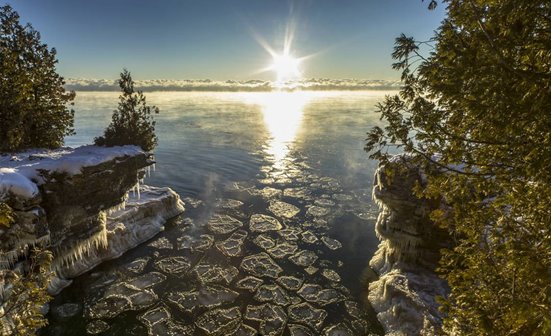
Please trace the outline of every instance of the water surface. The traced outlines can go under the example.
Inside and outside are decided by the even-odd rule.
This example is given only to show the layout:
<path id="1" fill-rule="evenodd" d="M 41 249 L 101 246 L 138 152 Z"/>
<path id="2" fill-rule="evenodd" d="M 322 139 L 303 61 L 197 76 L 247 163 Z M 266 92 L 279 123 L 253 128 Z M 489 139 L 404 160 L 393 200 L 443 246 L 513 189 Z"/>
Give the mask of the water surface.
<path id="1" fill-rule="evenodd" d="M 50 314 L 50 326 L 42 333 L 46 335 L 81 335 L 106 329 L 102 335 L 130 335 L 182 333 L 204 335 L 218 331 L 222 334 L 240 327 L 238 335 L 319 333 L 342 330 L 358 335 L 380 332 L 380 327 L 365 300 L 365 273 L 378 242 L 373 231 L 376 211 L 369 195 L 376 162 L 369 160 L 363 149 L 365 134 L 369 127 L 379 123 L 374 105 L 389 92 L 214 93 L 164 92 L 147 94 L 148 102 L 158 106 L 162 112 L 156 116 L 159 145 L 155 151 L 156 171 L 145 182 L 151 185 L 172 187 L 186 202 L 186 213 L 169 223 L 163 233 L 116 260 L 110 261 L 79 277 L 52 302 L 52 309 L 66 303 L 79 303 L 79 313 L 74 317 L 66 319 Z M 67 146 L 89 144 L 106 126 L 117 103 L 117 93 L 79 92 L 75 104 L 75 128 L 78 134 L 67 139 Z M 124 295 L 121 285 L 127 286 L 138 277 L 159 274 L 164 276 L 147 289 L 157 298 L 139 307 L 117 308 L 115 303 L 111 313 L 103 313 L 98 305 L 110 295 Z M 269 262 L 269 268 L 258 267 L 263 262 Z M 159 322 L 154 318 L 170 313 Z"/>

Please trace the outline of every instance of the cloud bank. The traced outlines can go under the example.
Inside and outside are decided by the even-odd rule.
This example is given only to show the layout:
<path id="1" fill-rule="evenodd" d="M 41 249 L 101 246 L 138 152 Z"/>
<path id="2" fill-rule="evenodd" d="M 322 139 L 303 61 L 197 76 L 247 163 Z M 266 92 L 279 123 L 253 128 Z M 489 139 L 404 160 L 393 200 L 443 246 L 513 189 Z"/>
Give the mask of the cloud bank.
<path id="1" fill-rule="evenodd" d="M 263 92 L 278 90 L 311 90 L 315 91 L 330 90 L 396 90 L 400 88 L 400 81 L 376 80 L 340 79 L 320 79 L 310 79 L 296 80 L 283 83 L 276 83 L 269 81 L 258 80 L 238 81 L 231 80 L 223 81 L 216 81 L 207 79 L 199 80 L 169 80 L 165 79 L 149 80 L 141 80 L 135 81 L 135 87 L 140 90 L 147 91 L 237 91 Z M 99 79 L 67 79 L 65 87 L 70 90 L 81 91 L 118 91 L 119 88 L 116 80 Z"/>

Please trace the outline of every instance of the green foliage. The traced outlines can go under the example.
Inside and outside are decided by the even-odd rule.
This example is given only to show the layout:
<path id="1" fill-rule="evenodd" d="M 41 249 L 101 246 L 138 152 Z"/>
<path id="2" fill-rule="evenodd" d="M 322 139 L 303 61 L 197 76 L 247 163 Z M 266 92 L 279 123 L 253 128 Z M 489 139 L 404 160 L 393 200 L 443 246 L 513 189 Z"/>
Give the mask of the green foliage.
<path id="1" fill-rule="evenodd" d="M 118 109 L 114 111 L 111 124 L 106 129 L 103 136 L 95 139 L 96 145 L 103 146 L 137 145 L 146 151 L 152 151 L 157 144 L 157 138 L 155 134 L 155 122 L 152 115 L 159 113 L 159 109 L 154 106 L 147 106 L 145 97 L 141 91 L 134 91 L 134 83 L 128 70 L 124 69 L 120 76 L 119 85 L 121 89 L 122 93 L 119 98 L 119 102 Z"/>
<path id="2" fill-rule="evenodd" d="M 3 202 L 0 202 L 0 227 L 2 226 L 6 227 L 10 227 L 11 225 L 14 221 L 14 215 L 13 211 L 9 205 Z"/>
<path id="3" fill-rule="evenodd" d="M 47 320 L 41 312 L 41 308 L 52 299 L 47 292 L 47 287 L 52 275 L 50 269 L 52 259 L 52 255 L 50 251 L 36 249 L 32 251 L 29 266 L 24 275 L 11 270 L 0 270 L 0 277 L 12 285 L 8 293 L 8 298 L 4 303 L 3 310 L 0 314 L 0 321 L 3 327 L 0 332 L 7 332 L 9 329 L 9 335 L 34 335 L 39 328 L 47 325 Z"/>
<path id="4" fill-rule="evenodd" d="M 64 136 L 73 134 L 73 127 L 74 111 L 67 108 L 67 104 L 72 102 L 74 98 L 74 92 L 66 92 L 64 88 L 64 80 L 55 72 L 55 66 L 57 62 L 55 49 L 51 49 L 40 41 L 40 34 L 29 25 L 23 26 L 19 20 L 19 15 L 7 4 L 0 9 L 0 151 L 12 151 L 35 147 L 54 148 L 63 145 Z"/>
<path id="5" fill-rule="evenodd" d="M 435 212 L 431 218 L 448 230 L 456 240 L 456 247 L 443 253 L 440 271 L 451 287 L 451 293 L 442 306 L 445 312 L 444 332 L 457 335 L 550 335 L 551 329 L 551 134 L 551 2 L 540 0 L 448 0 L 447 16 L 431 41 L 420 42 L 403 35 L 396 40 L 394 67 L 402 71 L 403 88 L 397 96 L 388 97 L 378 106 L 387 127 L 372 129 L 368 134 L 366 149 L 372 157 L 384 161 L 389 159 L 388 149 L 395 146 L 413 155 L 428 173 L 428 184 L 422 192 L 423 196 L 444 200 L 452 209 L 450 213 Z M 427 57 L 418 52 L 421 44 L 431 45 L 433 49 Z"/>

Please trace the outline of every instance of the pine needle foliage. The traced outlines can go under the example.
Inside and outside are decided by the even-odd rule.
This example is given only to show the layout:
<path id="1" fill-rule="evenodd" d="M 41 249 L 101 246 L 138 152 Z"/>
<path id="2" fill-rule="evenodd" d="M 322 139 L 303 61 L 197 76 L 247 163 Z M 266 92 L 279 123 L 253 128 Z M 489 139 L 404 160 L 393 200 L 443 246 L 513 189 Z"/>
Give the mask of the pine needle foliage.
<path id="1" fill-rule="evenodd" d="M 62 146 L 66 135 L 73 134 L 74 110 L 67 108 L 73 101 L 75 96 L 74 92 L 67 92 L 64 88 L 64 79 L 56 73 L 56 50 L 41 42 L 41 36 L 30 24 L 22 25 L 18 14 L 8 5 L 0 6 L 0 151 L 8 152 L 36 147 L 45 148 L 56 148 Z"/>
<path id="2" fill-rule="evenodd" d="M 448 14 L 430 41 L 419 41 L 403 35 L 396 39 L 394 68 L 402 72 L 403 87 L 398 95 L 388 97 L 377 107 L 387 126 L 372 128 L 368 134 L 365 148 L 371 157 L 386 162 L 389 158 L 389 149 L 396 147 L 412 155 L 428 174 L 428 185 L 416 191 L 419 196 L 443 200 L 451 207 L 449 211 L 436 210 L 432 215 L 433 221 L 448 229 L 455 241 L 455 248 L 444 251 L 439 271 L 451 287 L 451 294 L 441 302 L 446 317 L 442 331 L 455 335 L 551 335 L 551 40 L 551 2 L 542 0 L 443 0 Z M 429 54 L 420 52 L 421 45 L 428 45 L 432 48 Z"/>
<path id="3" fill-rule="evenodd" d="M 143 92 L 134 90 L 134 82 L 129 71 L 125 69 L 120 75 L 119 84 L 122 93 L 119 97 L 119 101 L 118 108 L 113 113 L 111 124 L 105 130 L 104 135 L 95 139 L 95 145 L 112 147 L 110 146 L 134 145 L 139 146 L 146 151 L 150 151 L 154 149 L 157 144 L 157 137 L 155 133 L 155 122 L 152 115 L 160 112 L 157 107 L 147 105 Z"/>
<path id="4" fill-rule="evenodd" d="M 3 304 L 3 309 L 0 313 L 0 333 L 3 335 L 35 335 L 38 330 L 47 325 L 47 320 L 42 312 L 42 307 L 53 298 L 46 291 L 52 275 L 50 268 L 53 257 L 50 251 L 42 249 L 34 249 L 31 253 L 28 267 L 23 274 L 19 272 L 11 270 L 0 270 L 1 277 L 10 284 L 8 298 Z"/>

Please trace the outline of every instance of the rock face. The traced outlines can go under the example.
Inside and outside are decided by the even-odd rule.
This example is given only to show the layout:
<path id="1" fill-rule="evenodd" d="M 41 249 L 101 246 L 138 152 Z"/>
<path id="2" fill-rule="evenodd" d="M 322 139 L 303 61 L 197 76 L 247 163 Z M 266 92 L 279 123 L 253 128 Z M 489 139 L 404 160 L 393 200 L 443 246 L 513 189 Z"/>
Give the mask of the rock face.
<path id="1" fill-rule="evenodd" d="M 121 157 L 92 166 L 82 167 L 80 174 L 70 175 L 64 172 L 55 172 L 45 171 L 41 173 L 45 182 L 39 186 L 42 197 L 41 205 L 46 211 L 51 237 L 51 247 L 55 250 L 64 250 L 71 249 L 80 242 L 100 233 L 104 228 L 106 219 L 104 211 L 126 202 L 128 191 L 138 184 L 138 180 L 143 177 L 143 169 L 153 163 L 148 154 L 144 153 L 134 155 Z"/>
<path id="2" fill-rule="evenodd" d="M 441 325 L 442 317 L 435 300 L 437 296 L 447 296 L 448 290 L 446 282 L 438 277 L 435 272 L 440 255 L 439 249 L 450 246 L 450 240 L 445 231 L 439 228 L 429 220 L 428 215 L 437 205 L 415 197 L 412 190 L 416 183 L 422 183 L 422 173 L 407 157 L 397 156 L 388 165 L 379 167 L 375 175 L 375 184 L 373 190 L 373 198 L 381 209 L 375 228 L 377 236 L 381 241 L 378 249 L 369 265 L 379 274 L 379 279 L 369 284 L 368 298 L 387 334 L 405 335 L 433 335 L 435 330 Z"/>
<path id="3" fill-rule="evenodd" d="M 32 246 L 40 245 L 50 248 L 54 255 L 52 267 L 56 274 L 50 286 L 50 291 L 55 294 L 70 283 L 67 279 L 86 272 L 105 260 L 115 258 L 161 231 L 165 221 L 185 211 L 178 195 L 169 188 L 155 188 L 138 184 L 154 162 L 151 155 L 131 146 L 106 148 L 91 146 L 85 146 L 74 149 L 65 148 L 53 151 L 38 151 L 19 153 L 12 156 L 0 156 L 0 201 L 7 203 L 15 212 L 16 220 L 9 228 L 0 227 L 0 270 L 13 268 L 15 264 L 22 261 Z M 0 287 L 0 309 L 4 292 Z"/>
<path id="4" fill-rule="evenodd" d="M 125 252 L 143 242 L 149 240 L 164 229 L 163 225 L 167 220 L 176 216 L 184 211 L 183 205 L 176 193 L 169 188 L 157 188 L 144 185 L 140 187 L 140 199 L 134 198 L 127 200 L 124 209 L 114 210 L 106 217 L 104 233 L 105 239 L 102 247 L 89 249 L 83 258 L 76 258 L 68 256 L 63 259 L 58 259 L 58 274 L 64 278 L 73 278 L 89 270 L 104 261 L 116 258 Z M 52 285 L 50 291 L 55 293 L 59 290 Z M 89 240 L 83 240 L 84 244 L 88 244 Z"/>

